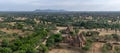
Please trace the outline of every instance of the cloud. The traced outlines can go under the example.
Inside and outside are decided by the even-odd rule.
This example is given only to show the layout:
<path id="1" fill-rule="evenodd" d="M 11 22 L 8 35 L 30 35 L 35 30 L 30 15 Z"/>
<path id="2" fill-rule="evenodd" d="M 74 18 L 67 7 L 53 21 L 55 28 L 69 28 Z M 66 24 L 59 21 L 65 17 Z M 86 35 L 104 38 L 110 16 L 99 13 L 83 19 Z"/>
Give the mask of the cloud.
<path id="1" fill-rule="evenodd" d="M 23 11 L 24 10 L 28 10 L 43 9 L 62 9 L 69 10 L 84 11 L 107 11 L 105 10 L 110 11 L 108 10 L 115 11 L 120 11 L 120 6 L 119 8 L 120 2 L 120 0 L 0 0 L 0 7 L 1 5 L 0 10 L 5 10 L 3 11 L 8 10 L 17 10 L 15 11 L 19 10 Z"/>

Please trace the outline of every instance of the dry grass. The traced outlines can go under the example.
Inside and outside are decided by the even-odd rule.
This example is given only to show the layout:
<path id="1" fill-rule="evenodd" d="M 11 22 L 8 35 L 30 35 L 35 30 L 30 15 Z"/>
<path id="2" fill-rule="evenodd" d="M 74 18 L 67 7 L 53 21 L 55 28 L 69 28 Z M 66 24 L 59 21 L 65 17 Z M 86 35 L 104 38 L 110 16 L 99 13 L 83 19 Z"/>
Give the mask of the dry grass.
<path id="1" fill-rule="evenodd" d="M 8 29 L 8 30 L 5 28 L 0 28 L 0 31 L 7 32 L 5 33 L 11 34 L 16 33 L 20 35 L 28 34 L 32 34 L 32 32 L 30 31 L 26 31 L 22 32 L 22 30 L 14 29 Z"/>
<path id="2" fill-rule="evenodd" d="M 15 22 L 8 22 L 10 23 L 6 23 L 13 26 L 17 23 Z"/>
<path id="3" fill-rule="evenodd" d="M 24 17 L 17 17 L 19 18 L 15 18 L 15 20 L 26 20 L 28 18 Z"/>
<path id="4" fill-rule="evenodd" d="M 63 30 L 67 28 L 68 27 L 55 27 L 59 30 Z"/>
<path id="5" fill-rule="evenodd" d="M 8 29 L 8 30 L 5 28 L 1 28 L 0 30 L 9 34 L 16 33 L 22 33 L 22 31 L 17 29 Z"/>

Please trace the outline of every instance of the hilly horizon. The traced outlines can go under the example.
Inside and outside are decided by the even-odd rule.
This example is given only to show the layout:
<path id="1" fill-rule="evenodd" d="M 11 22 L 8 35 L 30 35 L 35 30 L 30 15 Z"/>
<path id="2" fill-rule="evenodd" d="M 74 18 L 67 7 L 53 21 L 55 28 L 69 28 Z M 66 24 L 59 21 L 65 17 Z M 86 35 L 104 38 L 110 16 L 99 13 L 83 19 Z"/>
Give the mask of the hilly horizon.
<path id="1" fill-rule="evenodd" d="M 61 10 L 51 9 L 37 9 L 33 11 L 38 12 L 66 12 L 68 10 L 59 9 Z"/>

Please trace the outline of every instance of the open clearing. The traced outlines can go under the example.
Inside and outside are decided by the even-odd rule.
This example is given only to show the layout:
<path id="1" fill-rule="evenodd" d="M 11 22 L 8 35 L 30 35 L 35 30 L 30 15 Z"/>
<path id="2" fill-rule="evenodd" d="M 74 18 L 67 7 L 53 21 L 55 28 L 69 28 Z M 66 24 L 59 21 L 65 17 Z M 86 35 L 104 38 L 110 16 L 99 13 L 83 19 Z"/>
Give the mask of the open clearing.
<path id="1" fill-rule="evenodd" d="M 28 34 L 32 34 L 32 32 L 28 31 L 23 31 L 25 32 L 21 31 L 23 30 L 13 29 L 1 28 L 0 27 L 0 31 L 1 31 L 5 32 L 9 34 L 18 33 L 20 35 Z"/>
<path id="2" fill-rule="evenodd" d="M 10 29 L 4 28 L 0 28 L 0 30 L 9 34 L 15 33 L 19 33 L 18 34 L 22 33 L 22 31 L 17 29 Z"/>

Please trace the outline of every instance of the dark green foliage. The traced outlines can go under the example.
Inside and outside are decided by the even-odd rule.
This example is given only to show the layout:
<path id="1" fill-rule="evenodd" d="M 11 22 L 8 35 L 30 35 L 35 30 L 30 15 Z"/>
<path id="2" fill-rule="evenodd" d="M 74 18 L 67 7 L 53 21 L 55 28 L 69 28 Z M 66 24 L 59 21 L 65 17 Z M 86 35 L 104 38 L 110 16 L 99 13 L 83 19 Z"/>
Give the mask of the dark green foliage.
<path id="1" fill-rule="evenodd" d="M 120 36 L 117 34 L 112 34 L 113 37 L 116 41 L 120 41 Z"/>
<path id="2" fill-rule="evenodd" d="M 21 23 L 16 23 L 15 27 L 18 29 L 23 29 L 23 26 L 25 26 Z"/>
<path id="3" fill-rule="evenodd" d="M 0 52 L 5 53 L 36 53 L 41 52 L 37 50 L 36 47 L 36 46 L 40 45 L 41 48 L 42 46 L 43 50 L 42 51 L 46 52 L 47 51 L 47 47 L 41 45 L 40 44 L 45 37 L 47 36 L 48 32 L 45 30 L 47 29 L 41 28 L 37 30 L 32 34 L 22 38 L 18 38 L 14 40 L 13 40 L 10 42 L 9 40 L 5 39 L 2 41 L 2 49 L 1 47 Z M 12 34 L 15 36 L 16 36 L 16 34 Z M 58 39 L 55 40 L 60 41 Z"/>
<path id="4" fill-rule="evenodd" d="M 2 41 L 2 47 L 8 47 L 10 43 L 9 44 L 9 40 L 5 39 L 3 40 Z"/>
<path id="5" fill-rule="evenodd" d="M 111 35 L 105 35 L 104 39 L 105 37 L 105 40 L 109 40 L 107 41 L 112 40 L 113 40 L 113 36 Z"/>
<path id="6" fill-rule="evenodd" d="M 118 46 L 113 47 L 115 48 L 115 49 L 114 53 L 120 53 L 120 47 Z"/>
<path id="7" fill-rule="evenodd" d="M 75 31 L 76 35 L 79 31 L 79 28 L 76 28 Z"/>
<path id="8" fill-rule="evenodd" d="M 88 31 L 86 34 L 86 36 L 94 36 L 99 35 L 99 32 L 95 31 Z"/>
<path id="9" fill-rule="evenodd" d="M 71 35 L 76 35 L 74 31 L 72 31 L 68 33 Z"/>
<path id="10" fill-rule="evenodd" d="M 47 53 L 48 51 L 48 49 L 45 45 L 41 44 L 40 45 L 38 49 L 40 53 Z"/>
<path id="11" fill-rule="evenodd" d="M 24 45 L 20 46 L 19 50 L 23 50 L 27 52 L 25 53 L 37 53 L 37 51 L 34 47 L 29 44 L 22 44 Z"/>
<path id="12" fill-rule="evenodd" d="M 62 34 L 66 34 L 66 30 L 60 30 L 59 32 Z"/>
<path id="13" fill-rule="evenodd" d="M 120 41 L 120 36 L 117 34 L 112 34 L 110 35 L 106 35 L 104 36 L 105 40 L 109 40 L 108 41 L 112 40 L 116 41 Z"/>
<path id="14" fill-rule="evenodd" d="M 26 51 L 24 50 L 21 50 L 13 52 L 14 53 L 26 53 Z"/>
<path id="15" fill-rule="evenodd" d="M 91 37 L 95 36 L 98 36 L 99 34 L 99 32 L 97 31 L 86 31 L 88 32 L 83 32 L 81 33 L 85 36 L 93 36 Z"/>
<path id="16" fill-rule="evenodd" d="M 88 39 L 84 47 L 81 48 L 86 51 L 90 50 L 90 49 L 92 45 L 92 40 Z"/>
<path id="17" fill-rule="evenodd" d="M 62 38 L 61 34 L 55 34 L 51 35 L 47 40 L 46 45 L 48 47 L 53 47 L 55 44 L 60 42 L 60 40 L 61 42 L 63 38 Z"/>
<path id="18" fill-rule="evenodd" d="M 3 47 L 2 49 L 0 46 L 0 53 L 12 53 L 12 52 L 11 48 L 7 48 Z"/>
<path id="19" fill-rule="evenodd" d="M 106 43 L 106 45 L 105 43 L 101 49 L 103 53 L 109 53 L 110 50 L 112 50 L 112 46 L 108 43 Z"/>

